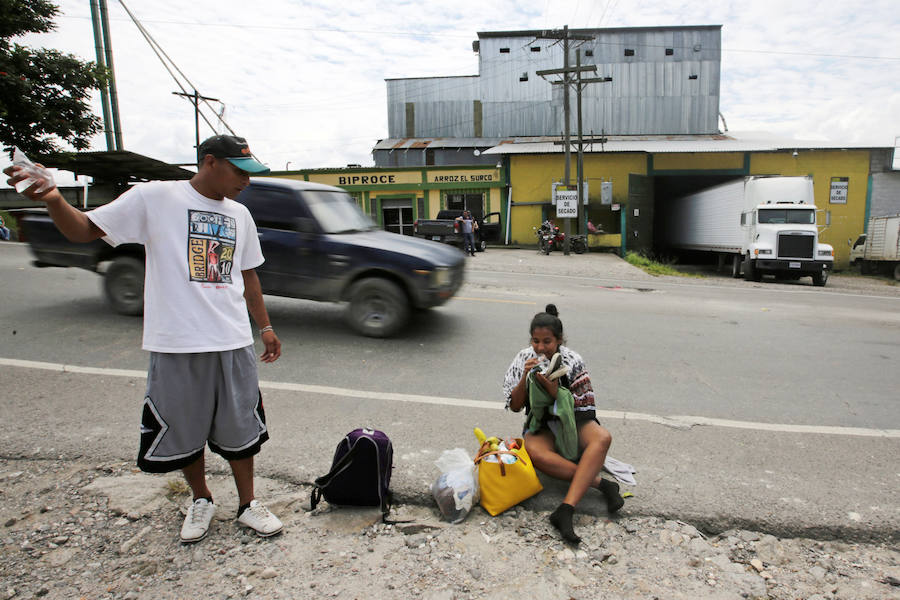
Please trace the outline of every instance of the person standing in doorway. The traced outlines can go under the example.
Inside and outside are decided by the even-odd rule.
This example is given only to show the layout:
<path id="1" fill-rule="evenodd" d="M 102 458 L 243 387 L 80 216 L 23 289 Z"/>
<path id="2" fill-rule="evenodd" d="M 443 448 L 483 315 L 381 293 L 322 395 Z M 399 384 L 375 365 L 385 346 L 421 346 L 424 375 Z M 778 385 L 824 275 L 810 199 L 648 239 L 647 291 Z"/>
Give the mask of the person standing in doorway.
<path id="1" fill-rule="evenodd" d="M 283 523 L 254 497 L 254 458 L 269 436 L 260 392 L 249 313 L 255 322 L 265 348 L 259 359 L 271 364 L 281 356 L 281 344 L 269 320 L 255 268 L 264 262 L 255 225 L 248 209 L 233 199 L 249 184 L 249 175 L 270 171 L 254 159 L 244 138 L 221 135 L 207 139 L 199 146 L 200 163 L 198 171 L 189 181 L 157 181 L 135 186 L 110 203 L 85 213 L 67 203 L 48 174 L 22 193 L 31 199 L 45 203 L 56 226 L 71 241 L 88 242 L 102 237 L 108 244 L 138 243 L 144 245 L 146 260 L 143 348 L 151 353 L 141 420 L 138 465 L 144 472 L 163 473 L 181 469 L 194 495 L 179 535 L 183 543 L 197 542 L 206 536 L 216 509 L 205 475 L 205 446 L 229 461 L 238 493 L 237 523 L 264 537 L 280 533 Z M 11 185 L 25 179 L 25 174 L 15 166 L 5 169 Z"/>
<path id="2" fill-rule="evenodd" d="M 475 248 L 474 233 L 478 228 L 478 224 L 471 214 L 469 210 L 464 210 L 463 214 L 455 219 L 460 223 L 460 225 L 464 238 L 464 252 L 474 257 L 475 255 Z"/>

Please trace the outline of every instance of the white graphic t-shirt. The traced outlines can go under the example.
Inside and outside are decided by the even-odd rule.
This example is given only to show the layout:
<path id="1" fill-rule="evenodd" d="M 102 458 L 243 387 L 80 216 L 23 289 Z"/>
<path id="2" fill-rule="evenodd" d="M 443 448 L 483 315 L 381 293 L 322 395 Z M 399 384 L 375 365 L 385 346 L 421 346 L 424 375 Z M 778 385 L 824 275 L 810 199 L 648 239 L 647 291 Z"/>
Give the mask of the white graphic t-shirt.
<path id="1" fill-rule="evenodd" d="M 185 353 L 231 350 L 253 344 L 251 325 L 243 297 L 244 285 L 241 271 L 257 267 L 264 262 L 254 221 L 245 206 L 232 200 L 212 200 L 198 193 L 187 180 L 141 183 L 110 203 L 87 213 L 88 217 L 106 233 L 105 241 L 114 246 L 126 243 L 144 244 L 146 253 L 143 349 L 156 352 Z"/>

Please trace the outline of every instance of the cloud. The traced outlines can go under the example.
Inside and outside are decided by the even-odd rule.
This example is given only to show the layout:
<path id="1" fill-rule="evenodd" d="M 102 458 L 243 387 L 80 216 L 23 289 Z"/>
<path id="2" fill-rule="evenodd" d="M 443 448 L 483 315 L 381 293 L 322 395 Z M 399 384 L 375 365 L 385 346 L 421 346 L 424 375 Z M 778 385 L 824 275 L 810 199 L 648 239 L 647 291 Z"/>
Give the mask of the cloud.
<path id="1" fill-rule="evenodd" d="M 273 168 L 339 167 L 349 163 L 372 164 L 371 147 L 387 135 L 386 78 L 477 75 L 479 59 L 470 46 L 479 31 L 542 29 L 568 25 L 573 28 L 722 24 L 723 53 L 720 108 L 732 130 L 763 129 L 786 135 L 890 146 L 900 131 L 900 105 L 896 83 L 900 78 L 900 52 L 894 35 L 900 23 L 895 1 L 871 0 L 862 11 L 855 3 L 779 2 L 764 0 L 755 3 L 667 0 L 635 2 L 616 0 L 460 0 L 456 2 L 268 0 L 264 3 L 217 0 L 125 2 L 202 94 L 225 102 L 225 117 L 236 132 L 248 138 L 255 153 Z M 194 156 L 194 110 L 190 102 L 171 93 L 180 91 L 117 1 L 108 3 L 125 148 L 169 162 L 191 162 Z M 28 38 L 26 43 L 58 49 L 94 59 L 89 3 L 79 0 L 62 0 L 57 32 Z M 104 138 L 98 135 L 92 148 L 105 150 Z M 201 120 L 201 139 L 213 133 Z"/>

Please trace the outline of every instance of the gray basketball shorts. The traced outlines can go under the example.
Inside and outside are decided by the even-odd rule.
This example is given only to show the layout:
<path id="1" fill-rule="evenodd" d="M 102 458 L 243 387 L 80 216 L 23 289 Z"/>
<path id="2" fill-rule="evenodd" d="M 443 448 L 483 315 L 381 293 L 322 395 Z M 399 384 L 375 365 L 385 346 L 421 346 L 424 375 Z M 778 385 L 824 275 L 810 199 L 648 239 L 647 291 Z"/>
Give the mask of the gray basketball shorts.
<path id="1" fill-rule="evenodd" d="M 151 352 L 146 392 L 142 410 L 140 444 L 137 463 L 142 472 L 163 473 L 184 468 L 201 457 L 207 444 L 211 450 L 227 460 L 237 460 L 254 456 L 268 437 L 262 400 L 258 385 L 258 375 L 254 346 L 227 351 L 183 354 Z"/>

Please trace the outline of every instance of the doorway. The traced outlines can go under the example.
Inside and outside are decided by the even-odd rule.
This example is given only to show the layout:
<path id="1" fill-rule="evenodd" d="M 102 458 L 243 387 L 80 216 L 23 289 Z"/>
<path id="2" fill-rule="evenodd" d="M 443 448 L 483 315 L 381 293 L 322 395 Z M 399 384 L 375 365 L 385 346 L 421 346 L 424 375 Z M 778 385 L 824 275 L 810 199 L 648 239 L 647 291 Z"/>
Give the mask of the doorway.
<path id="1" fill-rule="evenodd" d="M 412 198 L 390 198 L 381 200 L 381 210 L 382 222 L 384 230 L 395 233 L 412 236 L 414 219 L 413 215 Z"/>

